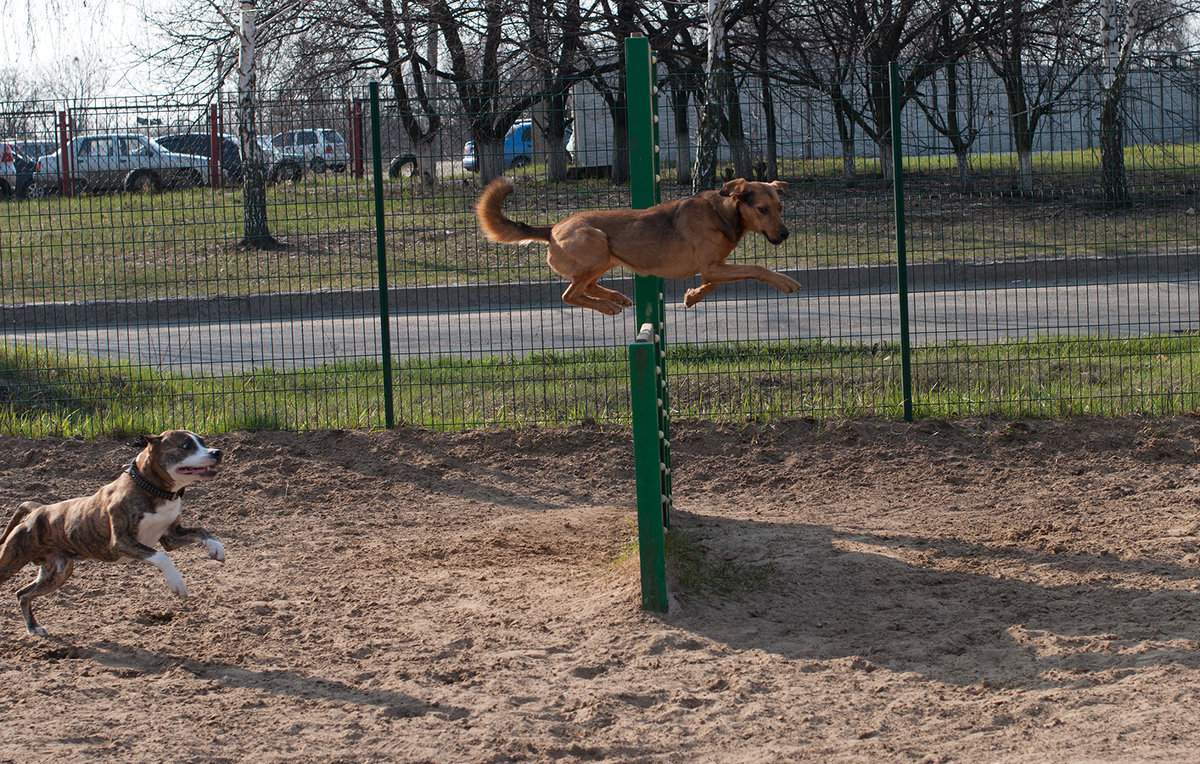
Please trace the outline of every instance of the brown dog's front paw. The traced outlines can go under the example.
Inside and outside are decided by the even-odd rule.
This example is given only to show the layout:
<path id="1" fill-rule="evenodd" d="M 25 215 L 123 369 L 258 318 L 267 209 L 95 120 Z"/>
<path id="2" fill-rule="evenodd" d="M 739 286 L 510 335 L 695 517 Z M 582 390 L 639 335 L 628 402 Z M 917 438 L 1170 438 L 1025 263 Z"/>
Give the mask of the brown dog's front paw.
<path id="1" fill-rule="evenodd" d="M 790 277 L 782 276 L 780 282 L 776 284 L 777 289 L 785 294 L 789 294 L 797 292 L 802 288 L 802 284 L 791 278 Z"/>

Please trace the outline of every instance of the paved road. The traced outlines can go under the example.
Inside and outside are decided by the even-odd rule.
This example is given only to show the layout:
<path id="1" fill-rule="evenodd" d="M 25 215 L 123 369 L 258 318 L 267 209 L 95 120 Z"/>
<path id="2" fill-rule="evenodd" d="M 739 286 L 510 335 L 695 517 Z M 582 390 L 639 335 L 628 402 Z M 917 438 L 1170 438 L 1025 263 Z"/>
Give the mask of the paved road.
<path id="1" fill-rule="evenodd" d="M 1132 335 L 1200 330 L 1200 281 L 1175 279 L 1065 286 L 1029 286 L 980 290 L 925 291 L 911 295 L 910 320 L 914 346 L 955 341 L 978 343 L 1043 335 Z M 189 325 L 96 326 L 62 330 L 0 330 L 0 339 L 183 371 L 232 372 L 256 366 L 312 366 L 327 362 L 379 357 L 379 317 L 366 316 L 218 322 Z M 481 356 L 626 345 L 636 332 L 632 310 L 614 318 L 577 308 L 558 306 L 394 315 L 390 323 L 394 357 Z M 858 343 L 897 341 L 900 317 L 894 296 L 883 294 L 811 294 L 748 299 L 710 299 L 689 310 L 677 302 L 668 306 L 668 341 L 689 343 L 817 338 Z"/>

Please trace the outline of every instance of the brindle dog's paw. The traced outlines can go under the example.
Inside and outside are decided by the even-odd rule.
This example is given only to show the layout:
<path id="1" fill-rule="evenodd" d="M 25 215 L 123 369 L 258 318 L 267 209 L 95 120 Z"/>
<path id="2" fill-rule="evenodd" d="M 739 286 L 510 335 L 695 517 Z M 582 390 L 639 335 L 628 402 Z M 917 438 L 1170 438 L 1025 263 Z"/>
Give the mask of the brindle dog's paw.
<path id="1" fill-rule="evenodd" d="M 222 544 L 215 539 L 204 539 L 202 543 L 208 551 L 210 558 L 223 563 L 225 559 L 225 550 Z"/>

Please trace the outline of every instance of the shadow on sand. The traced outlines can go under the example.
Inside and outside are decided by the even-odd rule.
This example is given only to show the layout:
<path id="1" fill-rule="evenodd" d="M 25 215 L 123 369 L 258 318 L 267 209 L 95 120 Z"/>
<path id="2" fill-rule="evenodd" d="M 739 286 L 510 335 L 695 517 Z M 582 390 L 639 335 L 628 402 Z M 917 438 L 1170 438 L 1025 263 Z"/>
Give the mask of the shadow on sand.
<path id="1" fill-rule="evenodd" d="M 1103 672 L 1107 677 L 1151 666 L 1179 665 L 1200 668 L 1200 599 L 1194 591 L 1200 572 L 1158 559 L 1120 559 L 1109 555 L 1041 553 L 1012 547 L 980 545 L 949 538 L 838 531 L 819 525 L 763 523 L 676 512 L 676 526 L 697 538 L 715 558 L 769 567 L 769 583 L 726 600 L 681 595 L 682 611 L 667 618 L 676 625 L 741 650 L 757 649 L 800 660 L 863 659 L 865 668 L 882 666 L 897 672 L 914 672 L 951 684 L 1020 687 L 1073 686 Z"/>

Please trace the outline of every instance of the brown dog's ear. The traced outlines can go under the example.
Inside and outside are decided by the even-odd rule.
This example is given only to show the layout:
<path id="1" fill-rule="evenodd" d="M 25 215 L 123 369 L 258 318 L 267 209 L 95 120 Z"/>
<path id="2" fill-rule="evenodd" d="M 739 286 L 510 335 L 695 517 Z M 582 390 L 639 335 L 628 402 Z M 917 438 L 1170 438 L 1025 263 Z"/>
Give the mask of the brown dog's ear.
<path id="1" fill-rule="evenodd" d="M 787 195 L 788 186 L 788 182 L 776 180 L 769 184 L 776 188 L 777 193 L 782 197 Z"/>
<path id="2" fill-rule="evenodd" d="M 141 438 L 143 442 L 141 445 L 155 445 L 161 441 L 161 435 L 146 434 L 142 434 Z"/>
<path id="3" fill-rule="evenodd" d="M 729 181 L 724 184 L 719 195 L 726 197 L 732 196 L 737 197 L 744 195 L 746 187 L 746 181 L 740 177 Z"/>

